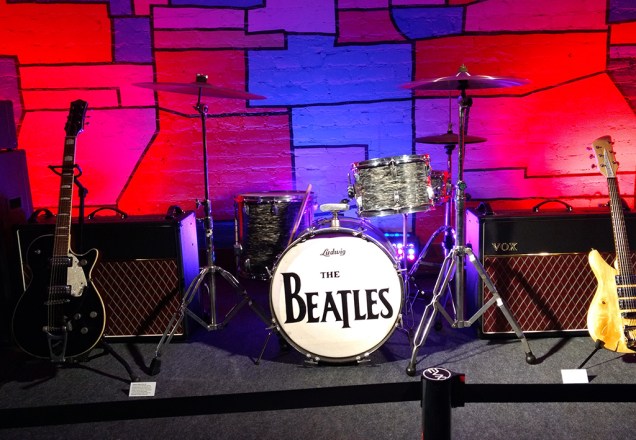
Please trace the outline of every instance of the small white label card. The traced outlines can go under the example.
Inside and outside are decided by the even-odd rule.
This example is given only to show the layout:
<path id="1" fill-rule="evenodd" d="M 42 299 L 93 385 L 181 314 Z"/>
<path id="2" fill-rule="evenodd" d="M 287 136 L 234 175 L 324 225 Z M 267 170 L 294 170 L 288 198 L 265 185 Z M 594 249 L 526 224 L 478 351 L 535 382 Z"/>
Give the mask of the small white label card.
<path id="1" fill-rule="evenodd" d="M 156 382 L 131 382 L 129 392 L 129 397 L 151 397 L 155 395 L 156 386 Z"/>
<path id="2" fill-rule="evenodd" d="M 561 371 L 563 383 L 565 384 L 584 383 L 589 383 L 587 372 L 585 369 L 562 369 Z"/>

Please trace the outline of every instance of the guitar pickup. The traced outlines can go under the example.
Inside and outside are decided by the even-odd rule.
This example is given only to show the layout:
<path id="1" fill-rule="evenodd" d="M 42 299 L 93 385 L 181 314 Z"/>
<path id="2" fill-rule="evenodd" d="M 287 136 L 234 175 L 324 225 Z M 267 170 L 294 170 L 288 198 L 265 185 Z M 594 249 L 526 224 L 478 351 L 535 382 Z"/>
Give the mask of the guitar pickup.
<path id="1" fill-rule="evenodd" d="M 48 300 L 44 302 L 44 305 L 57 305 L 64 304 L 70 302 L 70 298 L 72 297 L 71 285 L 55 285 L 48 287 Z"/>
<path id="2" fill-rule="evenodd" d="M 624 311 L 626 312 L 621 312 L 621 317 L 624 319 L 636 319 L 636 311 Z"/>
<path id="3" fill-rule="evenodd" d="M 635 303 L 635 298 L 631 297 L 624 297 L 618 299 L 618 304 L 620 309 L 633 309 L 636 302 Z"/>
<path id="4" fill-rule="evenodd" d="M 632 286 L 636 285 L 636 275 L 630 274 L 620 274 L 615 276 L 615 279 L 617 286 Z"/>
<path id="5" fill-rule="evenodd" d="M 52 267 L 56 266 L 59 267 L 70 267 L 73 265 L 73 261 L 71 257 L 69 256 L 54 256 L 50 259 L 50 263 Z"/>

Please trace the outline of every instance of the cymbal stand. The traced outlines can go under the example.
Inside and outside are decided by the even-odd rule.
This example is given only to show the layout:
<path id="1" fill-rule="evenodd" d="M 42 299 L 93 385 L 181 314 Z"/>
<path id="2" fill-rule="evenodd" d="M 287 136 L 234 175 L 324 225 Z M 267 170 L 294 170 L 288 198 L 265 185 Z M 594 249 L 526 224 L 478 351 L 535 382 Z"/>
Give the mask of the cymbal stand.
<path id="1" fill-rule="evenodd" d="M 525 336 L 517 322 L 504 303 L 492 281 L 486 273 L 484 268 L 475 256 L 471 248 L 466 246 L 465 223 L 465 216 L 466 184 L 463 179 L 463 164 L 465 152 L 465 138 L 469 111 L 472 104 L 472 98 L 466 97 L 467 82 L 460 87 L 459 108 L 458 159 L 458 174 L 455 189 L 455 208 L 456 240 L 455 244 L 443 261 L 441 269 L 433 290 L 433 296 L 431 301 L 425 308 L 413 339 L 412 355 L 405 372 L 410 376 L 414 376 L 416 371 L 415 365 L 419 350 L 423 345 L 431 329 L 437 312 L 441 313 L 453 328 L 460 328 L 469 327 L 493 305 L 497 304 L 522 344 L 525 354 L 526 363 L 532 364 L 536 363 L 536 358 L 532 352 Z M 465 274 L 464 265 L 466 256 L 477 271 L 481 279 L 492 295 L 491 299 L 487 302 L 468 320 L 464 319 Z M 441 295 L 446 289 L 453 276 L 455 281 L 455 298 L 454 305 L 455 316 L 453 319 L 439 302 Z"/>
<path id="2" fill-rule="evenodd" d="M 207 139 L 206 125 L 208 106 L 201 102 L 202 88 L 199 88 L 197 103 L 194 107 L 199 114 L 201 122 L 202 132 L 204 183 L 205 198 L 201 201 L 197 200 L 197 206 L 202 206 L 205 214 L 203 221 L 205 232 L 206 258 L 206 265 L 193 280 L 184 294 L 180 307 L 170 320 L 157 346 L 154 357 L 150 366 L 150 374 L 155 375 L 160 372 L 161 356 L 165 345 L 170 343 L 180 322 L 186 314 L 209 331 L 222 329 L 246 303 L 268 326 L 272 323 L 265 314 L 252 300 L 233 275 L 215 264 L 213 237 L 213 223 L 209 190 Z M 221 323 L 217 320 L 216 287 L 215 276 L 218 272 L 236 291 L 241 298 L 228 312 Z M 210 303 L 209 318 L 208 323 L 188 308 L 203 283 L 207 288 Z M 196 82 L 205 85 L 207 81 L 207 75 L 196 74 Z"/>

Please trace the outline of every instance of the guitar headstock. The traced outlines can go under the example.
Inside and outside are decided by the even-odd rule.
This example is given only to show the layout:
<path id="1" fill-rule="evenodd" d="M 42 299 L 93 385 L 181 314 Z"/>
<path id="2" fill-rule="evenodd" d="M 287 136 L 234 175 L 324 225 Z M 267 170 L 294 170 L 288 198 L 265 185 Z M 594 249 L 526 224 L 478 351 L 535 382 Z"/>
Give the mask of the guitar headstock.
<path id="1" fill-rule="evenodd" d="M 67 120 L 65 127 L 66 136 L 76 136 L 83 131 L 85 117 L 88 105 L 86 101 L 80 100 L 76 100 L 70 103 L 70 108 Z"/>
<path id="2" fill-rule="evenodd" d="M 613 142 L 610 135 L 605 135 L 593 141 L 593 147 L 597 162 L 600 171 L 605 177 L 610 178 L 616 177 L 616 172 L 618 168 L 618 163 L 615 159 L 615 155 L 613 149 Z"/>

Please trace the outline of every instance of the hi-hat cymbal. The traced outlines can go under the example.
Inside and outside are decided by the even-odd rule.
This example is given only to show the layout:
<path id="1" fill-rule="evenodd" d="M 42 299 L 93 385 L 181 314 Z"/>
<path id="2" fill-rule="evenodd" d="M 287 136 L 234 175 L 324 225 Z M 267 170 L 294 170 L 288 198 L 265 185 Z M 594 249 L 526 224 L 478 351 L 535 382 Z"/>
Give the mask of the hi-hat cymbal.
<path id="1" fill-rule="evenodd" d="M 465 69 L 461 69 L 456 75 L 430 79 L 419 80 L 407 83 L 402 85 L 403 88 L 418 90 L 456 90 L 475 89 L 498 88 L 503 88 L 517 86 L 527 84 L 529 80 L 506 77 L 498 77 L 486 75 L 471 75 Z"/>
<path id="2" fill-rule="evenodd" d="M 416 138 L 415 141 L 419 143 L 438 144 L 459 144 L 459 135 L 451 132 L 452 133 L 446 133 L 442 135 L 437 135 L 421 137 Z M 484 138 L 475 136 L 468 135 L 464 135 L 464 144 L 485 142 L 488 139 Z"/>
<path id="3" fill-rule="evenodd" d="M 235 99 L 265 99 L 264 96 L 254 94 L 242 91 L 223 88 L 211 85 L 204 82 L 189 82 L 185 83 L 173 82 L 144 82 L 133 84 L 136 86 L 153 90 L 193 95 L 198 95 L 200 91 L 202 96 Z"/>

